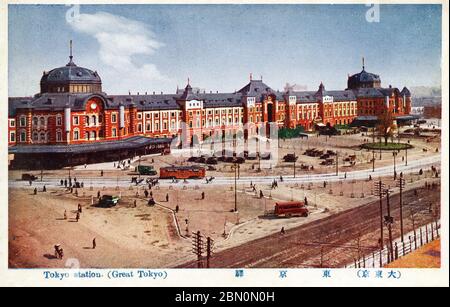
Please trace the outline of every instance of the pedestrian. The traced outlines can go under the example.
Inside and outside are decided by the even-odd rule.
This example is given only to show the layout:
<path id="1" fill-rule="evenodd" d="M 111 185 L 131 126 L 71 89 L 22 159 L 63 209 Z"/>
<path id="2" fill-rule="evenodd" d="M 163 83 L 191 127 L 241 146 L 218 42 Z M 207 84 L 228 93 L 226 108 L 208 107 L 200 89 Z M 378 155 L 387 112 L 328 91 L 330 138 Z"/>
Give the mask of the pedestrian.
<path id="1" fill-rule="evenodd" d="M 308 201 L 306 196 L 305 195 L 304 202 L 305 206 L 309 205 L 308 204 Z"/>
<path id="2" fill-rule="evenodd" d="M 147 198 L 149 194 L 148 190 L 146 188 L 144 191 L 145 198 Z"/>
<path id="3" fill-rule="evenodd" d="M 284 235 L 285 234 L 285 230 L 283 226 L 281 229 L 281 234 Z"/>
<path id="4" fill-rule="evenodd" d="M 204 200 L 205 198 L 205 194 L 203 191 L 201 194 L 201 199 Z"/>
<path id="5" fill-rule="evenodd" d="M 179 209 L 179 205 L 176 205 L 175 210 L 176 213 L 178 213 Z"/>
<path id="6" fill-rule="evenodd" d="M 29 180 L 29 184 L 31 187 L 32 183 L 32 180 Z"/>
<path id="7" fill-rule="evenodd" d="M 344 175 L 344 179 L 348 178 L 347 177 L 347 173 L 345 171 Z"/>
<path id="8" fill-rule="evenodd" d="M 153 198 L 153 191 L 150 191 L 150 197 Z"/>
<path id="9" fill-rule="evenodd" d="M 64 183 L 65 188 L 67 188 L 67 182 L 68 184 L 67 179 L 66 180 L 65 178 Z"/>
<path id="10" fill-rule="evenodd" d="M 60 183 L 61 187 L 64 183 L 64 182 L 61 178 Z"/>
<path id="11" fill-rule="evenodd" d="M 68 211 L 64 210 L 64 214 L 63 217 L 64 215 L 64 220 L 67 220 L 67 212 Z"/>
<path id="12" fill-rule="evenodd" d="M 94 237 L 92 241 L 92 249 L 95 249 L 96 247 L 96 238 Z"/>
<path id="13" fill-rule="evenodd" d="M 260 190 L 260 198 L 263 198 L 264 196 L 262 190 Z"/>
<path id="14" fill-rule="evenodd" d="M 84 168 L 88 167 L 87 166 L 86 162 L 84 165 Z"/>
<path id="15" fill-rule="evenodd" d="M 80 214 L 77 210 L 76 217 L 76 222 L 78 222 L 80 218 Z"/>
<path id="16" fill-rule="evenodd" d="M 81 204 L 78 204 L 78 212 L 81 213 L 82 213 L 82 208 Z"/>
<path id="17" fill-rule="evenodd" d="M 34 195 L 38 194 L 37 193 L 37 188 L 35 186 L 34 191 Z"/>
<path id="18" fill-rule="evenodd" d="M 166 202 L 169 202 L 169 194 L 166 194 Z"/>
<path id="19" fill-rule="evenodd" d="M 101 194 L 99 190 L 97 193 L 97 198 L 100 198 Z"/>
<path id="20" fill-rule="evenodd" d="M 43 192 L 46 192 L 46 186 L 44 184 L 43 188 Z"/>
<path id="21" fill-rule="evenodd" d="M 102 177 L 104 173 L 103 170 L 101 170 L 100 174 Z"/>

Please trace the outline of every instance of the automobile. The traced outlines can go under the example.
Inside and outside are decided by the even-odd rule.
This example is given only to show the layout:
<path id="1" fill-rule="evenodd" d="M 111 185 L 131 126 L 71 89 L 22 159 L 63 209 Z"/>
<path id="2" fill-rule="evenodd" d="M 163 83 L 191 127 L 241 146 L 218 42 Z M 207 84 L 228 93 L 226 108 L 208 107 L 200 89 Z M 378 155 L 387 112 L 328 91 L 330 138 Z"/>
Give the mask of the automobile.
<path id="1" fill-rule="evenodd" d="M 197 163 L 202 163 L 202 164 L 206 163 L 206 158 L 202 156 L 202 157 L 197 158 L 195 161 Z"/>
<path id="2" fill-rule="evenodd" d="M 233 157 L 225 157 L 225 162 L 228 163 L 234 163 L 235 158 Z"/>
<path id="3" fill-rule="evenodd" d="M 319 164 L 321 165 L 325 165 L 326 166 L 335 164 L 334 163 L 334 159 L 327 159 L 323 161 Z"/>
<path id="4" fill-rule="evenodd" d="M 21 178 L 23 179 L 21 180 L 31 181 L 29 180 L 33 181 L 37 179 L 37 177 L 31 174 L 25 173 L 23 173 Z"/>
<path id="5" fill-rule="evenodd" d="M 293 162 L 297 161 L 298 157 L 294 154 L 288 154 L 284 156 L 283 159 L 286 162 Z"/>
<path id="6" fill-rule="evenodd" d="M 206 160 L 206 164 L 210 165 L 214 165 L 218 164 L 218 160 L 214 157 L 210 157 Z"/>
<path id="7" fill-rule="evenodd" d="M 142 165 L 138 165 L 137 170 L 140 175 L 147 175 L 151 176 L 153 175 L 157 175 L 157 173 L 153 166 Z"/>
<path id="8" fill-rule="evenodd" d="M 190 162 L 197 162 L 195 161 L 199 158 L 198 157 L 192 156 L 188 158 L 187 161 Z"/>
<path id="9" fill-rule="evenodd" d="M 234 163 L 241 164 L 245 163 L 245 159 L 241 157 L 238 157 L 234 158 L 233 164 Z"/>
<path id="10" fill-rule="evenodd" d="M 116 206 L 120 199 L 118 196 L 108 195 L 103 195 L 99 201 L 98 204 L 99 207 L 103 207 L 107 208 L 111 207 Z"/>

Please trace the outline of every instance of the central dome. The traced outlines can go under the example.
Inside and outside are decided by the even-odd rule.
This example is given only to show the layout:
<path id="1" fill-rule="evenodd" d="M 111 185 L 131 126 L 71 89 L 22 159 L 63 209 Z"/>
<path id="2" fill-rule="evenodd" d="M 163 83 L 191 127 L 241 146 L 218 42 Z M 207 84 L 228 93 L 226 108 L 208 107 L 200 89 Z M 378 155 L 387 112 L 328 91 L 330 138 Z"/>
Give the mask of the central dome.
<path id="1" fill-rule="evenodd" d="M 60 92 L 81 93 L 86 93 L 101 92 L 101 79 L 97 72 L 86 68 L 77 66 L 73 61 L 72 51 L 69 57 L 69 61 L 65 66 L 59 67 L 49 71 L 44 71 L 40 81 L 41 89 L 41 93 L 56 93 Z"/>

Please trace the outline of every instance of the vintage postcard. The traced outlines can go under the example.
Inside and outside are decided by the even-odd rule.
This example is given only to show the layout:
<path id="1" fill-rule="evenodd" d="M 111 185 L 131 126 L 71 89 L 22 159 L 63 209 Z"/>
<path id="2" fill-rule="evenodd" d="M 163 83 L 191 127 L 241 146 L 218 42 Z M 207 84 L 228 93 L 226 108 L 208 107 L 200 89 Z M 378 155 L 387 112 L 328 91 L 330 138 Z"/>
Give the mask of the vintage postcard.
<path id="1" fill-rule="evenodd" d="M 57 285 L 236 286 L 448 286 L 448 1 L 406 1 L 386 2 L 346 1 L 311 3 L 296 1 L 280 4 L 271 1 L 218 3 L 203 1 L 172 2 L 60 1 L 39 2 L 1 0 L 1 135 L 2 139 L 1 214 L 1 284 L 51 286 Z M 250 293 L 223 295 L 224 301 L 271 300 L 272 295 Z M 184 291 L 177 299 L 187 301 L 194 298 Z"/>

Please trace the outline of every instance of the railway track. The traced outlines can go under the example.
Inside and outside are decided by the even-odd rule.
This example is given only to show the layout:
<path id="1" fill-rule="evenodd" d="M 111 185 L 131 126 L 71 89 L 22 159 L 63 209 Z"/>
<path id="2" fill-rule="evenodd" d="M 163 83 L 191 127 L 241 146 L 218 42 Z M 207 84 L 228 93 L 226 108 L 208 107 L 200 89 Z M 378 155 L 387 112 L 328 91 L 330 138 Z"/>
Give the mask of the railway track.
<path id="1" fill-rule="evenodd" d="M 327 263 L 328 266 L 341 266 L 352 261 L 353 257 L 351 251 L 339 247 L 346 245 L 350 248 L 356 238 L 363 236 L 368 236 L 372 238 L 363 247 L 364 253 L 370 253 L 378 249 L 379 227 L 380 223 L 379 200 L 332 215 L 289 230 L 283 235 L 276 233 L 214 254 L 210 261 L 210 267 L 228 268 L 256 267 L 260 268 L 283 267 L 315 267 L 320 265 L 317 259 L 326 254 L 334 254 L 333 264 Z M 428 208 L 430 203 L 440 204 L 440 189 L 428 190 L 424 188 L 420 188 L 416 197 L 414 190 L 404 191 L 403 196 L 403 205 L 405 233 L 413 228 L 407 223 L 407 212 L 411 207 L 420 212 L 415 221 L 416 227 L 427 223 L 433 220 L 433 216 L 428 213 Z M 391 214 L 396 222 L 393 226 L 393 238 L 400 237 L 399 216 L 399 193 L 390 196 Z M 192 261 L 179 267 L 196 267 L 198 262 Z M 383 197 L 383 215 L 387 215 L 386 200 Z M 387 226 L 384 230 L 384 238 L 388 238 Z"/>

